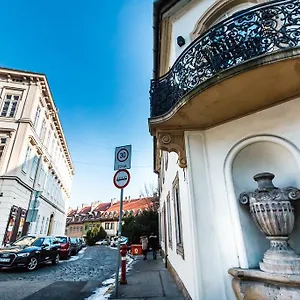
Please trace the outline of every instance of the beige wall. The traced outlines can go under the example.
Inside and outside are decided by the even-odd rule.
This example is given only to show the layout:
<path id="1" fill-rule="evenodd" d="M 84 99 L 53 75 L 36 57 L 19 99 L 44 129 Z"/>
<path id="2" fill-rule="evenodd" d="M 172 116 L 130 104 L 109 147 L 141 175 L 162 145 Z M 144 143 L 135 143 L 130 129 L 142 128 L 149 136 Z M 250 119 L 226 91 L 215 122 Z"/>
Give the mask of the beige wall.
<path id="1" fill-rule="evenodd" d="M 73 173 L 73 167 L 68 160 L 68 152 L 61 129 L 56 110 L 44 75 L 30 76 L 27 73 L 0 69 L 0 138 L 6 136 L 7 140 L 0 162 L 0 192 L 4 193 L 0 200 L 0 245 L 2 242 L 11 206 L 17 205 L 27 210 L 33 189 L 42 191 L 40 202 L 37 222 L 31 224 L 30 232 L 43 234 L 47 232 L 46 226 L 51 214 L 54 214 L 52 230 L 52 234 L 64 234 L 66 214 L 66 210 L 69 205 L 68 200 L 70 196 Z M 14 117 L 1 117 L 6 96 L 10 94 L 20 96 Z M 38 107 L 40 108 L 39 118 L 35 118 Z M 29 147 L 30 153 L 26 161 L 26 154 Z M 24 168 L 25 159 L 28 167 Z M 36 172 L 34 166 L 37 165 Z M 13 80 L 17 78 L 17 82 Z"/>

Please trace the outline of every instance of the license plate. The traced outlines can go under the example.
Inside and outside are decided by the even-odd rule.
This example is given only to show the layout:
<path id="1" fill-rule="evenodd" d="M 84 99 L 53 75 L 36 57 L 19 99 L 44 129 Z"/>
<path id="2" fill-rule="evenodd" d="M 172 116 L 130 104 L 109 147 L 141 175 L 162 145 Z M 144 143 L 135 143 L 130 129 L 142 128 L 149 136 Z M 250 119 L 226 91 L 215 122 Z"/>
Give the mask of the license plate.
<path id="1" fill-rule="evenodd" d="M 10 259 L 8 258 L 0 258 L 0 262 L 10 262 Z"/>

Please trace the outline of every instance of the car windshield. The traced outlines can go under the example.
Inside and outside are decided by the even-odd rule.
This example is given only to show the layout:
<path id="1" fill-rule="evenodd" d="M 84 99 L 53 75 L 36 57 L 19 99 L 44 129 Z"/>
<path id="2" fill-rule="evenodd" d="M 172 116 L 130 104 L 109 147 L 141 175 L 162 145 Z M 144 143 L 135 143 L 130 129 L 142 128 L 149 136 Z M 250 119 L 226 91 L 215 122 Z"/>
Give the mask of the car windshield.
<path id="1" fill-rule="evenodd" d="M 57 240 L 61 243 L 67 243 L 67 238 L 65 237 L 56 237 Z"/>
<path id="2" fill-rule="evenodd" d="M 33 242 L 36 241 L 37 238 L 33 236 L 25 236 L 21 238 L 13 243 L 11 244 L 14 246 L 27 246 L 32 245 Z"/>
<path id="3" fill-rule="evenodd" d="M 38 247 L 42 246 L 43 242 L 44 242 L 44 238 L 39 238 L 31 244 L 34 246 L 38 246 Z"/>

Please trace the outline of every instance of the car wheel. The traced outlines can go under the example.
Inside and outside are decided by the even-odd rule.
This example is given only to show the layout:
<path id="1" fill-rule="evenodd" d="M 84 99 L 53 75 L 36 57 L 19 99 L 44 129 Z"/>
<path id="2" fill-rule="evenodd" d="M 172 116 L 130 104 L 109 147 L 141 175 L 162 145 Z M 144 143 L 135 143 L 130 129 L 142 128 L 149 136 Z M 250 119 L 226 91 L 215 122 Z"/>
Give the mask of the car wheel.
<path id="1" fill-rule="evenodd" d="M 26 267 L 28 271 L 35 271 L 33 270 L 37 269 L 38 265 L 38 258 L 34 256 L 30 258 L 28 262 Z"/>
<path id="2" fill-rule="evenodd" d="M 59 255 L 58 253 L 53 261 L 52 259 L 52 264 L 55 265 L 57 265 L 59 262 Z"/>

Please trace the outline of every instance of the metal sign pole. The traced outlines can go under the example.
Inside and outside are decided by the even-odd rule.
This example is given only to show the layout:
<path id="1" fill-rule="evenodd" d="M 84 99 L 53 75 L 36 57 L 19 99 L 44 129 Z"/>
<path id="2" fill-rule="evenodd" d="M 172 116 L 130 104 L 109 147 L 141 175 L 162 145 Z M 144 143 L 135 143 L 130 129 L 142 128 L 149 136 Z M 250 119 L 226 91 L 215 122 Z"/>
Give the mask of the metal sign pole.
<path id="1" fill-rule="evenodd" d="M 122 220 L 123 202 L 123 188 L 121 189 L 120 198 L 120 205 L 119 222 L 118 237 L 117 256 L 117 264 L 115 282 L 115 297 L 118 298 L 119 277 L 120 261 L 120 246 L 121 238 L 122 224 Z"/>

